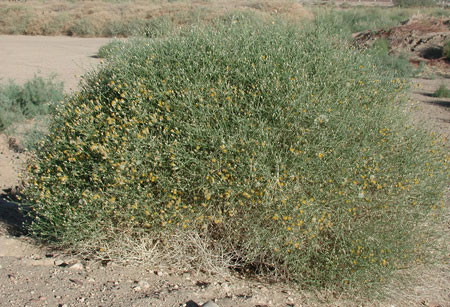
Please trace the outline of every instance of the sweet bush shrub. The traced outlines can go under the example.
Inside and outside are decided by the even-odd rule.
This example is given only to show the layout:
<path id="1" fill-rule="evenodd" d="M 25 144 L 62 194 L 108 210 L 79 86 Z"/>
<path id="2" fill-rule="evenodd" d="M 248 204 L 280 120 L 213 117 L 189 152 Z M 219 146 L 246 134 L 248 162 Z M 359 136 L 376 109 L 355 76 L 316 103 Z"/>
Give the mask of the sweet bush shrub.
<path id="1" fill-rule="evenodd" d="M 275 21 L 263 24 L 232 22 L 214 29 L 198 28 L 159 40 L 133 39 L 115 53 L 99 68 L 86 76 L 80 90 L 58 107 L 50 127 L 50 132 L 29 164 L 25 193 L 32 220 L 28 230 L 38 238 L 64 246 L 81 246 L 84 242 L 98 238 L 96 245 L 101 252 L 121 233 L 136 238 L 147 237 L 170 246 L 171 235 L 186 231 L 195 232 L 216 254 L 227 255 L 229 266 L 266 276 L 282 277 L 306 286 L 348 285 L 380 281 L 386 273 L 419 257 L 422 234 L 413 229 L 431 210 L 436 210 L 448 168 L 437 143 L 422 132 L 407 127 L 401 108 L 406 82 L 375 66 L 373 55 L 361 53 L 342 41 L 330 38 L 328 30 L 317 25 L 301 29 Z M 195 253 L 184 254 L 196 262 Z"/>

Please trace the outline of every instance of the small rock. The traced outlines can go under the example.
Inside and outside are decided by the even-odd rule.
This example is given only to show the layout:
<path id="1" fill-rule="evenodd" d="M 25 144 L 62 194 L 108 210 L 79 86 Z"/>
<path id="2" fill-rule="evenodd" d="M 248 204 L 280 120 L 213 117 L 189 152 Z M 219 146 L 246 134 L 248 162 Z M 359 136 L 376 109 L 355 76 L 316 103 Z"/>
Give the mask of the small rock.
<path id="1" fill-rule="evenodd" d="M 138 282 L 138 286 L 142 288 L 142 289 L 146 289 L 150 288 L 150 284 L 146 281 L 144 280 L 142 280 Z"/>
<path id="2" fill-rule="evenodd" d="M 154 271 L 155 274 L 159 276 L 162 276 L 163 274 L 163 272 L 159 271 Z"/>
<path id="3" fill-rule="evenodd" d="M 196 285 L 199 287 L 203 289 L 208 287 L 210 284 L 210 282 L 204 281 L 198 281 L 197 280 Z"/>
<path id="4" fill-rule="evenodd" d="M 103 267 L 110 267 L 112 265 L 112 261 L 108 259 L 104 260 L 102 260 L 101 263 Z"/>
<path id="5" fill-rule="evenodd" d="M 4 268 L 2 266 L 2 265 L 0 265 L 0 269 Z"/>
<path id="6" fill-rule="evenodd" d="M 136 286 L 132 289 L 135 289 L 133 290 L 137 292 L 142 291 L 142 288 L 140 286 Z"/>
<path id="7" fill-rule="evenodd" d="M 54 261 L 54 264 L 57 266 L 63 267 L 67 266 L 67 263 L 64 261 L 60 259 L 58 259 Z"/>
<path id="8" fill-rule="evenodd" d="M 78 262 L 76 263 L 75 263 L 69 266 L 68 268 L 72 270 L 83 270 L 84 268 L 83 264 L 79 262 Z"/>
<path id="9" fill-rule="evenodd" d="M 79 286 L 83 285 L 83 282 L 79 280 L 75 279 L 69 279 L 69 281 L 70 281 L 76 284 L 77 285 L 81 285 Z"/>
<path id="10" fill-rule="evenodd" d="M 226 293 L 231 293 L 231 289 L 229 285 L 225 283 L 221 285 L 221 290 Z"/>
<path id="11" fill-rule="evenodd" d="M 219 307 L 216 303 L 210 300 L 211 301 L 208 301 L 202 305 L 200 306 L 203 307 Z"/>

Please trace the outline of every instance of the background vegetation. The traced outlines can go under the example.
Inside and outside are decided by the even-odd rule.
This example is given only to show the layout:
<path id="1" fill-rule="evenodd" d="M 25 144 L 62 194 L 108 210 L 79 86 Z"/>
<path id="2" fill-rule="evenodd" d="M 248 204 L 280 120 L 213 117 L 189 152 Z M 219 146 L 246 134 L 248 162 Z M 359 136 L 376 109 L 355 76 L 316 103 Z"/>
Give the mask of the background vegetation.
<path id="1" fill-rule="evenodd" d="M 443 56 L 447 58 L 449 61 L 450 59 L 450 40 L 449 40 L 445 42 L 443 48 Z"/>
<path id="2" fill-rule="evenodd" d="M 421 7 L 434 6 L 438 5 L 441 1 L 442 3 L 444 1 L 434 0 L 394 0 L 393 2 L 395 6 L 402 7 Z"/>
<path id="3" fill-rule="evenodd" d="M 4 131 L 14 123 L 23 121 L 38 116 L 43 116 L 47 115 L 52 104 L 63 99 L 63 84 L 54 80 L 54 76 L 46 79 L 36 75 L 32 80 L 26 82 L 23 86 L 18 85 L 11 81 L 5 84 L 0 84 L 0 132 Z"/>
<path id="4" fill-rule="evenodd" d="M 295 22 L 313 19 L 312 15 L 297 2 L 288 0 L 254 0 L 242 1 L 232 0 L 190 1 L 139 0 L 123 1 L 90 1 L 68 0 L 49 0 L 44 2 L 37 0 L 29 0 L 25 2 L 0 2 L 0 34 L 52 35 L 58 35 L 120 37 L 128 37 L 138 35 L 143 35 L 151 37 L 161 37 L 187 26 L 205 24 L 214 25 L 217 19 L 228 18 L 237 12 L 263 19 L 268 19 L 275 17 Z M 394 25 L 417 13 L 416 3 L 431 5 L 421 8 L 421 14 L 432 15 L 449 15 L 449 10 L 432 4 L 434 0 L 396 0 L 395 4 L 402 8 L 366 8 L 358 7 L 341 10 L 336 12 L 336 16 L 346 21 L 344 25 L 352 27 L 352 32 Z M 319 9 L 315 6 L 307 9 L 313 11 Z"/>
<path id="5" fill-rule="evenodd" d="M 126 37 L 140 35 L 151 37 L 166 35 L 185 26 L 208 23 L 213 24 L 217 19 L 226 18 L 232 13 L 239 12 L 252 14 L 264 19 L 276 16 L 295 21 L 313 17 L 298 3 L 287 0 L 269 1 L 265 0 L 259 1 L 216 0 L 212 1 L 162 1 L 158 0 L 144 1 L 135 0 L 131 1 L 86 1 L 52 0 L 43 2 L 38 0 L 30 0 L 25 3 L 0 2 L 0 33 L 7 34 L 50 35 L 67 35 L 91 37 L 95 36 L 116 37 Z"/>
<path id="6" fill-rule="evenodd" d="M 450 98 L 450 89 L 448 89 L 443 83 L 433 94 L 434 97 L 445 98 Z"/>

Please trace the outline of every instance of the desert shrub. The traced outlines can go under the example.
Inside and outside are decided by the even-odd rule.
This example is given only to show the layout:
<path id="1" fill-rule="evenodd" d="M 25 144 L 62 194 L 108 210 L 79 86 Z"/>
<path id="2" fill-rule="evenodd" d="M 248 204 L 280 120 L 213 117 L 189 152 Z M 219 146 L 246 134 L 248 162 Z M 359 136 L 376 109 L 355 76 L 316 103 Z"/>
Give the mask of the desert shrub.
<path id="1" fill-rule="evenodd" d="M 450 17 L 450 10 L 446 9 L 442 9 L 438 8 L 440 9 L 434 9 L 430 12 L 430 16 L 442 18 L 443 17 Z M 450 4 L 450 1 L 447 5 L 448 8 Z"/>
<path id="2" fill-rule="evenodd" d="M 100 58 L 107 58 L 110 56 L 114 53 L 119 51 L 120 49 L 126 45 L 125 43 L 119 40 L 112 40 L 112 41 L 100 47 L 97 53 L 97 56 Z"/>
<path id="3" fill-rule="evenodd" d="M 171 34 L 174 29 L 174 26 L 172 22 L 169 17 L 165 16 L 161 16 L 159 17 L 155 17 L 146 21 L 144 27 L 140 30 L 139 35 L 143 35 L 150 38 L 154 38 L 168 36 L 166 35 Z"/>
<path id="4" fill-rule="evenodd" d="M 42 31 L 41 29 L 43 35 L 52 35 L 66 33 L 67 21 L 70 20 L 70 15 L 69 17 L 67 13 L 62 13 L 60 14 L 55 16 L 43 24 L 42 29 Z"/>
<path id="5" fill-rule="evenodd" d="M 447 60 L 450 60 L 450 40 L 448 40 L 444 42 L 443 50 L 442 52 L 443 56 L 447 58 Z"/>
<path id="6" fill-rule="evenodd" d="M 370 9 L 354 9 L 346 11 L 318 11 L 315 23 L 322 25 L 326 25 L 333 36 L 339 36 L 345 39 L 352 40 L 352 33 L 369 30 L 374 30 L 382 28 L 386 28 L 399 25 L 403 21 L 412 13 L 405 10 L 395 9 L 388 11 L 378 8 L 372 8 Z M 419 73 L 421 69 L 414 69 L 409 62 L 407 55 L 397 55 L 389 53 L 389 43 L 387 39 L 383 38 L 378 38 L 373 45 L 365 51 L 373 55 L 378 66 L 384 67 L 389 70 L 394 71 L 398 77 L 410 77 Z M 365 47 L 361 47 L 363 50 Z"/>
<path id="7" fill-rule="evenodd" d="M 378 8 L 353 8 L 350 10 L 332 11 L 326 10 L 320 10 L 316 12 L 316 22 L 327 25 L 334 34 L 341 33 L 347 37 L 354 33 L 369 30 L 374 30 L 396 26 L 400 25 L 404 21 L 410 17 L 413 13 L 412 11 L 397 9 L 389 9 L 389 10 Z"/>
<path id="8" fill-rule="evenodd" d="M 120 37 L 139 36 L 143 36 L 153 38 L 166 36 L 171 33 L 175 29 L 171 20 L 166 16 L 161 16 L 159 17 L 155 17 L 147 20 L 145 19 L 119 20 L 121 21 L 116 20 L 109 22 L 105 27 L 104 32 L 106 36 L 116 36 Z"/>
<path id="9" fill-rule="evenodd" d="M 13 104 L 13 100 L 3 92 L 3 88 L 0 92 L 0 131 L 2 132 L 16 120 L 17 120 L 17 113 L 21 111 L 18 110 L 18 106 Z M 21 113 L 18 114 L 22 115 Z"/>
<path id="10" fill-rule="evenodd" d="M 383 38 L 376 39 L 372 46 L 373 49 L 380 54 L 388 54 L 389 52 L 389 43 L 387 39 Z"/>
<path id="11" fill-rule="evenodd" d="M 25 34 L 30 20 L 32 16 L 32 12 L 28 8 L 18 4 L 19 5 L 14 5 L 7 7 L 0 7 L 0 18 L 2 27 L 0 29 L 0 33 L 7 34 Z"/>
<path id="12" fill-rule="evenodd" d="M 78 18 L 80 19 L 75 19 L 75 20 L 68 30 L 68 34 L 74 36 L 79 36 L 83 37 L 92 36 L 96 36 L 99 32 L 99 30 L 89 18 Z"/>
<path id="13" fill-rule="evenodd" d="M 34 78 L 24 83 L 22 88 L 19 93 L 18 100 L 17 100 L 26 117 L 33 116 L 45 111 L 49 104 L 63 99 L 63 83 L 56 81 L 54 75 L 46 79 L 37 75 Z"/>
<path id="14" fill-rule="evenodd" d="M 32 118 L 38 115 L 44 115 L 48 113 L 49 107 L 51 104 L 63 99 L 63 84 L 56 81 L 54 77 L 51 77 L 47 79 L 36 75 L 34 78 L 26 82 L 21 86 L 16 84 L 12 81 L 4 85 L 0 85 L 0 118 L 1 126 L 0 130 L 4 130 L 13 123 L 22 120 Z"/>
<path id="15" fill-rule="evenodd" d="M 433 94 L 434 97 L 445 98 L 450 98 L 450 90 L 443 84 L 441 84 L 441 85 Z"/>
<path id="16" fill-rule="evenodd" d="M 112 20 L 105 25 L 104 34 L 105 36 L 110 37 L 126 37 L 135 35 L 135 33 L 137 33 L 139 28 L 141 27 L 142 21 L 138 20 Z"/>
<path id="17" fill-rule="evenodd" d="M 394 6 L 403 7 L 414 7 L 423 6 L 433 6 L 437 5 L 437 1 L 435 0 L 393 0 Z"/>
<path id="18" fill-rule="evenodd" d="M 413 68 L 409 61 L 407 56 L 400 54 L 401 55 L 389 54 L 389 42 L 385 39 L 377 39 L 369 50 L 365 51 L 375 56 L 375 61 L 379 67 L 383 67 L 388 70 L 392 71 L 399 77 L 405 78 L 414 76 L 421 72 L 424 67 Z"/>
<path id="19" fill-rule="evenodd" d="M 105 27 L 105 36 L 118 37 L 144 36 L 146 28 L 148 21 L 143 19 L 134 19 L 130 20 L 114 20 L 108 23 Z"/>
<path id="20" fill-rule="evenodd" d="M 101 254 L 120 236 L 137 239 L 148 238 L 151 244 L 169 246 L 165 253 L 173 253 L 198 267 L 215 260 L 197 258 L 198 251 L 182 251 L 171 245 L 179 233 L 191 233 L 219 258 L 227 260 L 230 267 L 266 276 L 282 277 L 306 286 L 348 285 L 379 282 L 387 273 L 420 257 L 423 234 L 414 228 L 429 212 L 436 209 L 448 169 L 436 144 L 423 133 L 405 125 L 401 104 L 407 82 L 376 66 L 373 55 L 361 53 L 343 41 L 332 39 L 327 29 L 316 25 L 302 30 L 278 22 L 253 26 L 236 22 L 215 29 L 197 28 L 185 33 L 160 40 L 135 39 L 128 42 L 95 71 L 87 75 L 80 89 L 58 107 L 50 125 L 50 131 L 27 167 L 27 185 L 24 192 L 33 222 L 27 228 L 36 238 L 62 246 L 76 248 L 88 244 Z"/>

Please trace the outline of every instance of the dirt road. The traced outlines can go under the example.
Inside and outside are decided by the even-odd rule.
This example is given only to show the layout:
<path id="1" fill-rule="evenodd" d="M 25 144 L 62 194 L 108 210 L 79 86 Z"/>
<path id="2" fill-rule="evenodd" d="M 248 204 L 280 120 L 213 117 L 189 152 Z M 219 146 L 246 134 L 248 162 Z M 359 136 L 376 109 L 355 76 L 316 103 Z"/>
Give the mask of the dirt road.
<path id="1" fill-rule="evenodd" d="M 47 76 L 56 72 L 58 80 L 64 81 L 65 90 L 68 91 L 76 88 L 80 76 L 87 70 L 93 67 L 101 61 L 95 57 L 99 47 L 105 44 L 111 40 L 110 38 L 78 38 L 58 36 L 57 37 L 39 36 L 14 36 L 0 35 L 0 82 L 2 83 L 11 78 L 20 84 L 32 78 L 34 74 L 40 72 L 42 76 Z"/>

